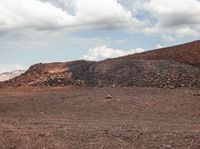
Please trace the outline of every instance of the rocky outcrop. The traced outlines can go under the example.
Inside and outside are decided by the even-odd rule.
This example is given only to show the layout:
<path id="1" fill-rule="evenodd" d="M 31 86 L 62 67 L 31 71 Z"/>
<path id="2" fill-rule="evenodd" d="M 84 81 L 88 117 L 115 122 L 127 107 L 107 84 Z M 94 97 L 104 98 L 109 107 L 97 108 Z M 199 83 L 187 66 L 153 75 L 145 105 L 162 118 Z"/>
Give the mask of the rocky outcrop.
<path id="1" fill-rule="evenodd" d="M 37 64 L 30 67 L 30 69 L 20 76 L 10 80 L 3 83 L 3 86 L 47 86 L 51 87 L 64 86 L 96 86 L 100 87 L 105 86 L 129 86 L 152 87 L 170 88 L 185 87 L 200 87 L 200 69 L 199 65 L 200 59 L 200 41 L 195 42 L 191 43 L 173 47 L 156 50 L 139 54 L 131 55 L 114 59 L 110 59 L 98 62 L 88 61 L 75 61 L 63 63 Z"/>

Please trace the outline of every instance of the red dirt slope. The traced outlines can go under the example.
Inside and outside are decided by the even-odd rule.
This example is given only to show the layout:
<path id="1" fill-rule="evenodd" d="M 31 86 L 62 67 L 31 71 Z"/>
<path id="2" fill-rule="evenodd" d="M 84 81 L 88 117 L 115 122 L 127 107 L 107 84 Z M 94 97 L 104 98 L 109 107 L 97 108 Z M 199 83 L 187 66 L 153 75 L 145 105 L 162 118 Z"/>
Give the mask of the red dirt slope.
<path id="1" fill-rule="evenodd" d="M 124 57 L 122 58 L 128 59 L 126 58 L 136 59 L 153 60 L 164 60 L 175 61 L 181 63 L 197 66 L 200 66 L 200 40 L 196 41 L 194 41 L 192 42 L 179 45 L 170 47 L 163 48 L 146 52 L 130 55 Z"/>

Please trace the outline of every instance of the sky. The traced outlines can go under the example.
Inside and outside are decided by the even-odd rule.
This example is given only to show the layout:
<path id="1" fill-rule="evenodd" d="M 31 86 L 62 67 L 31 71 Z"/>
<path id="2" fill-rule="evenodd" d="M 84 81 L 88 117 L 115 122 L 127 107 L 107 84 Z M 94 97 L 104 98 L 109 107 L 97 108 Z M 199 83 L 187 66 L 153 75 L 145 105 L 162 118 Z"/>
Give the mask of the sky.
<path id="1" fill-rule="evenodd" d="M 42 63 L 77 60 L 81 59 L 88 60 L 102 60 L 108 58 L 121 56 L 174 45 L 199 39 L 200 33 L 200 0 L 110 0 L 0 0 L 0 72 L 9 71 L 19 69 L 26 69 L 30 66 L 36 63 Z"/>

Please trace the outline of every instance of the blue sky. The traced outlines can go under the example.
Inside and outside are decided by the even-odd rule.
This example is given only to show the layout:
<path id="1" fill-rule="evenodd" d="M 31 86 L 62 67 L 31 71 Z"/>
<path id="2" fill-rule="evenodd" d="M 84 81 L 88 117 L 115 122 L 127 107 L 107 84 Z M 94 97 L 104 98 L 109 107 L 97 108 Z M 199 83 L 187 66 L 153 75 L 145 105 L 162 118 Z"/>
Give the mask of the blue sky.
<path id="1" fill-rule="evenodd" d="M 101 60 L 107 58 L 121 56 L 135 53 L 157 48 L 174 45 L 199 39 L 200 31 L 200 2 L 196 0 L 111 0 L 0 0 L 0 72 L 9 71 L 17 69 L 27 69 L 30 65 L 41 62 L 44 63 L 58 61 L 67 61 L 80 59 L 93 60 Z"/>

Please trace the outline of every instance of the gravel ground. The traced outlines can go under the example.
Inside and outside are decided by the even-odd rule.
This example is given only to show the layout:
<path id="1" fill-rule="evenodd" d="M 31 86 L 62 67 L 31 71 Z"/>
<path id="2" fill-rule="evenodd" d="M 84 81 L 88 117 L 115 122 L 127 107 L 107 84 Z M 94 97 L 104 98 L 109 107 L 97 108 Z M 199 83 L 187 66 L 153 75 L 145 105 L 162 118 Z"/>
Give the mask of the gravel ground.
<path id="1" fill-rule="evenodd" d="M 45 88 L 41 89 L 37 88 L 0 89 L 0 148 L 3 149 L 168 149 L 172 148 L 176 149 L 196 149 L 200 148 L 200 89 L 189 89 L 185 88 L 179 89 L 140 88 L 135 87 L 131 88 L 124 87 L 108 88 L 67 88 L 57 88 L 51 89 Z M 111 99 L 106 99 L 107 96 Z"/>

